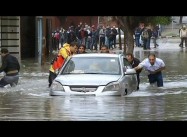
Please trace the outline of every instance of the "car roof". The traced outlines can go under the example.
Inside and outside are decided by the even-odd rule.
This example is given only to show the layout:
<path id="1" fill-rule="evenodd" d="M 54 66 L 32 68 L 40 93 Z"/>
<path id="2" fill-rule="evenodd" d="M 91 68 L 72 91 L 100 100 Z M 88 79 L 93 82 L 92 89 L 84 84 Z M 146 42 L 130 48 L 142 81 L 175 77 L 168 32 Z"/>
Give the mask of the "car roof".
<path id="1" fill-rule="evenodd" d="M 72 56 L 74 57 L 119 57 L 120 55 L 119 54 L 111 53 L 87 53 L 83 54 L 76 54 Z"/>

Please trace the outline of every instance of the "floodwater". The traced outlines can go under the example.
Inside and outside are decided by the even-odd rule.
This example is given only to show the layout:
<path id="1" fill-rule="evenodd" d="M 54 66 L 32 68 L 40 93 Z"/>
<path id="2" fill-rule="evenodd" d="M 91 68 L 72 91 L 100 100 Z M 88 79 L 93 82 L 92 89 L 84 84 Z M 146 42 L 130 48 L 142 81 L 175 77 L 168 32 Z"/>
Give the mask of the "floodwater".
<path id="1" fill-rule="evenodd" d="M 154 87 L 150 87 L 148 81 L 147 77 L 144 71 L 140 75 L 141 79 L 140 90 L 133 93 L 127 96 L 120 97 L 112 96 L 104 96 L 100 97 L 90 96 L 69 96 L 65 97 L 61 96 L 49 96 L 48 81 L 48 64 L 44 67 L 38 67 L 37 63 L 31 61 L 25 60 L 22 61 L 22 70 L 20 74 L 20 79 L 19 83 L 16 87 L 12 88 L 8 86 L 4 88 L 0 89 L 0 120 L 3 121 L 187 121 L 187 70 L 186 72 L 187 64 L 187 48 L 181 49 L 178 45 L 179 41 L 177 40 L 162 39 L 158 42 L 160 46 L 156 49 L 152 47 L 150 51 L 145 51 L 140 48 L 135 48 L 134 55 L 142 61 L 151 52 L 156 53 L 157 57 L 163 59 L 166 65 L 166 69 L 163 73 L 164 81 L 164 87 L 160 88 Z"/>

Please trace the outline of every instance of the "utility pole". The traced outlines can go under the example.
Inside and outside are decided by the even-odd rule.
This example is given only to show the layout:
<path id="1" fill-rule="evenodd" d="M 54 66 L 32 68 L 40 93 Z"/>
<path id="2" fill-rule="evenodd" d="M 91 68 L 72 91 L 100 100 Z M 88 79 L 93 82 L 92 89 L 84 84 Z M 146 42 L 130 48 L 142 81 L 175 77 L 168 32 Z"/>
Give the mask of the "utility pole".
<path id="1" fill-rule="evenodd" d="M 173 30 L 173 15 L 172 17 L 172 32 Z"/>
<path id="2" fill-rule="evenodd" d="M 39 65 L 42 65 L 42 52 L 43 54 L 42 49 L 42 45 L 43 45 L 42 43 L 43 39 L 42 34 L 43 36 L 43 17 L 41 16 L 37 16 L 36 20 L 37 18 L 37 38 L 38 42 L 37 40 L 38 49 L 37 47 L 38 61 Z"/>
<path id="3" fill-rule="evenodd" d="M 97 29 L 99 27 L 100 23 L 100 16 L 98 16 L 98 20 Z"/>

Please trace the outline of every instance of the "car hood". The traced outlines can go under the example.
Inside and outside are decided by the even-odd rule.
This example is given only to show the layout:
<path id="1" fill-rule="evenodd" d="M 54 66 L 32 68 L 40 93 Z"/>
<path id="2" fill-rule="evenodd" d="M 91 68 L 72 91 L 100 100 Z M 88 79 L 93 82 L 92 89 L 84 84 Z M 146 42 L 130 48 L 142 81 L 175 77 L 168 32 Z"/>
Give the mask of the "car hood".
<path id="1" fill-rule="evenodd" d="M 82 75 L 76 74 L 73 74 L 69 75 L 60 75 L 54 80 L 58 81 L 64 85 L 105 85 L 109 83 L 110 82 L 116 81 L 122 76 L 120 75 L 103 75 L 99 74 L 101 75 L 93 74 L 95 75 L 91 74 L 80 74 Z"/>

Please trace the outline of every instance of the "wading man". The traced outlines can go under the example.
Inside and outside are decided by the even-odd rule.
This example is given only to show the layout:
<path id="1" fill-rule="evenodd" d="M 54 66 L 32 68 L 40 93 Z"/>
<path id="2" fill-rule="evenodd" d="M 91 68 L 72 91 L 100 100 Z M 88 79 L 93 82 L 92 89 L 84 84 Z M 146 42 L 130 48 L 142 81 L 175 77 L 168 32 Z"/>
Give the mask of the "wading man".
<path id="1" fill-rule="evenodd" d="M 13 56 L 9 54 L 9 53 L 8 49 L 1 49 L 2 63 L 2 65 L 0 69 L 0 73 L 3 72 L 5 72 L 5 76 L 0 80 L 0 87 L 3 87 L 9 84 L 10 84 L 11 87 L 16 86 L 18 82 L 19 78 L 18 74 L 20 70 L 20 65 L 16 57 Z"/>
<path id="2" fill-rule="evenodd" d="M 148 76 L 149 82 L 151 85 L 155 83 L 156 82 L 157 82 L 157 86 L 159 87 L 163 87 L 163 83 L 162 70 L 166 69 L 165 68 L 165 64 L 162 59 L 158 58 L 156 58 L 156 55 L 152 53 L 153 54 L 149 54 L 148 57 L 149 58 L 144 59 L 138 66 L 133 69 L 138 70 L 142 68 L 146 69 L 144 70 L 148 72 Z"/>

